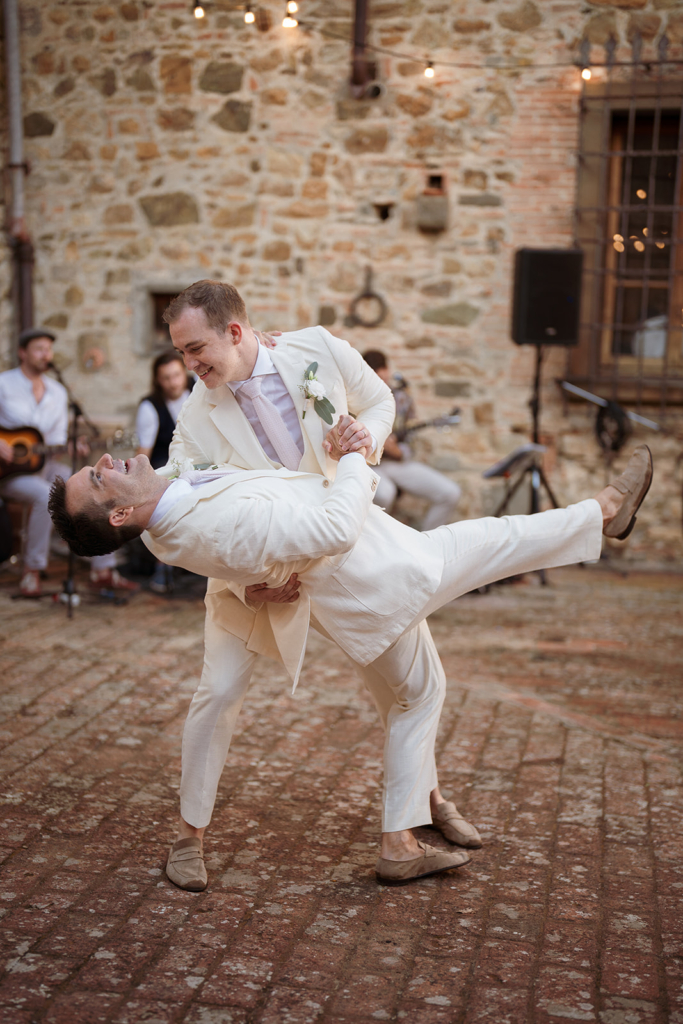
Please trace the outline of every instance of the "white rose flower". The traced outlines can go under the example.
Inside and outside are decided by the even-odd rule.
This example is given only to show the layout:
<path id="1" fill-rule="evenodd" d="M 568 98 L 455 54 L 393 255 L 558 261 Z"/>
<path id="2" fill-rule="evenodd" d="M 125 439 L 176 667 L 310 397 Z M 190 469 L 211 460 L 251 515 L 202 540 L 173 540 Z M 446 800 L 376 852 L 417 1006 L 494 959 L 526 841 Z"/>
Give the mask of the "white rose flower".
<path id="1" fill-rule="evenodd" d="M 164 467 L 160 467 L 156 471 L 157 474 L 168 479 L 175 479 L 183 473 L 194 470 L 194 465 L 191 459 L 186 457 L 180 460 L 176 458 L 171 459 Z"/>
<path id="2" fill-rule="evenodd" d="M 317 380 L 308 380 L 306 383 L 308 394 L 315 399 L 322 399 L 326 394 L 325 387 Z"/>

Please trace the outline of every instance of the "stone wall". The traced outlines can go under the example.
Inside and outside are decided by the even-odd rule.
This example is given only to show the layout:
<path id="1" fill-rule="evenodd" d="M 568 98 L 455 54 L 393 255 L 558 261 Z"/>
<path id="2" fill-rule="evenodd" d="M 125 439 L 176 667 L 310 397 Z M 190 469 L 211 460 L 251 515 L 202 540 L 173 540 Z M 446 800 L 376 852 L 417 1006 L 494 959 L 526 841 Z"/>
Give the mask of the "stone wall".
<path id="1" fill-rule="evenodd" d="M 172 292 L 203 276 L 231 281 L 243 292 L 255 326 L 289 329 L 321 322 L 359 348 L 384 348 L 411 383 L 420 414 L 428 418 L 460 405 L 463 424 L 451 433 L 424 432 L 417 443 L 422 454 L 464 486 L 463 516 L 491 512 L 499 490 L 481 480 L 481 470 L 528 438 L 528 401 L 534 353 L 511 344 L 509 332 L 512 257 L 520 245 L 571 245 L 580 75 L 574 66 L 517 69 L 438 67 L 431 82 L 411 56 L 479 64 L 513 61 L 554 64 L 572 60 L 585 33 L 597 47 L 613 33 L 624 47 L 637 27 L 652 53 L 662 30 L 677 45 L 683 38 L 683 5 L 673 0 L 620 0 L 620 4 L 505 0 L 449 2 L 370 0 L 371 40 L 398 55 L 378 54 L 379 98 L 354 100 L 348 89 L 352 2 L 300 0 L 300 28 L 282 29 L 282 3 L 261 3 L 254 26 L 219 1 L 197 22 L 188 2 L 21 2 L 29 223 L 36 248 L 36 318 L 59 330 L 59 359 L 68 379 L 93 414 L 108 425 L 128 425 L 148 382 L 151 329 L 149 291 Z M 543 432 L 550 446 L 548 466 L 561 501 L 579 498 L 603 483 L 602 462 L 592 434 L 593 406 L 564 409 L 552 379 L 563 372 L 565 352 L 551 352 L 545 372 Z M 654 438 L 661 470 L 641 529 L 626 551 L 627 557 L 680 558 L 680 442 Z M 448 230 L 427 234 L 417 226 L 419 203 L 429 175 L 442 175 L 448 199 Z M 363 290 L 367 266 L 387 306 L 387 317 L 377 328 L 356 327 L 349 318 L 351 301 Z M 2 366 L 13 365 L 8 254 L 3 252 Z M 680 434 L 680 416 L 669 421 Z"/>

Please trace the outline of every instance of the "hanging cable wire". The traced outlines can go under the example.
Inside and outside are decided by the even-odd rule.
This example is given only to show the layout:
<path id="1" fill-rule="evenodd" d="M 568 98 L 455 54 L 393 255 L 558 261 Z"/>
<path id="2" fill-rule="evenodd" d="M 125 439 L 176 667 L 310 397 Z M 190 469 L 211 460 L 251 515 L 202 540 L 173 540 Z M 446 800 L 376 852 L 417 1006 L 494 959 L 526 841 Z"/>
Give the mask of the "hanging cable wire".
<path id="1" fill-rule="evenodd" d="M 512 70 L 519 71 L 567 67 L 571 68 L 584 67 L 580 59 L 569 59 L 565 61 L 543 62 L 533 62 L 522 59 L 516 62 L 498 63 L 495 58 L 489 63 L 436 60 L 402 52 L 367 42 L 363 44 L 363 49 L 433 69 L 437 67 L 478 70 Z M 683 65 L 683 59 L 641 60 L 621 61 L 591 62 L 591 68 L 584 68 L 588 70 L 609 67 L 633 67 L 645 64 L 654 66 L 660 63 L 671 65 Z M 324 37 L 350 43 L 349 37 L 326 28 L 320 27 L 309 21 L 299 19 L 299 28 L 317 31 Z"/>

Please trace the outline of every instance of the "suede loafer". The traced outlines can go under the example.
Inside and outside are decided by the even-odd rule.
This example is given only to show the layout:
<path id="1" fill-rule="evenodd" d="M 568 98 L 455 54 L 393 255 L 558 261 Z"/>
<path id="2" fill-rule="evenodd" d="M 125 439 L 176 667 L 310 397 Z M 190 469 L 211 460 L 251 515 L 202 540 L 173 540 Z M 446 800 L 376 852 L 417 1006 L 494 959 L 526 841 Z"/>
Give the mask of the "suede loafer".
<path id="1" fill-rule="evenodd" d="M 624 496 L 621 506 L 612 520 L 604 527 L 603 532 L 605 536 L 623 540 L 629 536 L 636 522 L 636 513 L 649 490 L 653 473 L 653 463 L 651 451 L 647 445 L 643 444 L 636 447 L 623 473 L 608 484 Z"/>
<path id="2" fill-rule="evenodd" d="M 469 854 L 463 850 L 455 851 L 441 851 L 419 841 L 418 845 L 423 852 L 420 857 L 406 861 L 396 861 L 379 858 L 376 864 L 376 877 L 378 882 L 385 885 L 403 885 L 415 880 L 441 873 L 464 865 L 471 859 Z"/>
<path id="3" fill-rule="evenodd" d="M 432 815 L 432 825 L 451 843 L 465 848 L 476 849 L 482 847 L 482 840 L 476 828 L 459 814 L 455 803 L 445 801 L 438 805 Z"/>
<path id="4" fill-rule="evenodd" d="M 202 854 L 202 845 L 200 839 L 192 837 L 179 840 L 172 845 L 169 854 L 166 867 L 166 874 L 170 881 L 180 888 L 192 892 L 199 892 L 205 890 L 208 884 L 208 878 Z"/>

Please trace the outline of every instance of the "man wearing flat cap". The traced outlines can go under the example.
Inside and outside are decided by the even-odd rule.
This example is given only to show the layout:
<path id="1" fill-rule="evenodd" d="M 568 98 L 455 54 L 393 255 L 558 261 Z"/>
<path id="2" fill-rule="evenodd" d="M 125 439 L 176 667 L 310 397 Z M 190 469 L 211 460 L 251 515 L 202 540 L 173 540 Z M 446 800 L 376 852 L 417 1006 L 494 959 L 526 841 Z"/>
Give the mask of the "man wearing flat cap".
<path id="1" fill-rule="evenodd" d="M 68 438 L 68 400 L 65 388 L 46 373 L 52 363 L 55 334 L 45 326 L 25 329 L 19 336 L 18 349 L 19 366 L 0 374 L 0 427 L 10 430 L 26 427 L 37 428 L 47 446 L 65 446 Z M 57 475 L 68 476 L 68 469 L 62 464 L 48 459 L 40 472 L 8 475 L 0 479 L 0 497 L 30 505 L 20 591 L 26 597 L 39 597 L 41 593 L 40 572 L 47 568 L 52 524 L 47 507 L 50 487 Z M 117 573 L 113 554 L 91 559 L 91 577 L 98 586 L 113 586 L 128 583 Z M 10 443 L 0 438 L 0 470 L 7 469 L 13 458 L 13 449 Z"/>

